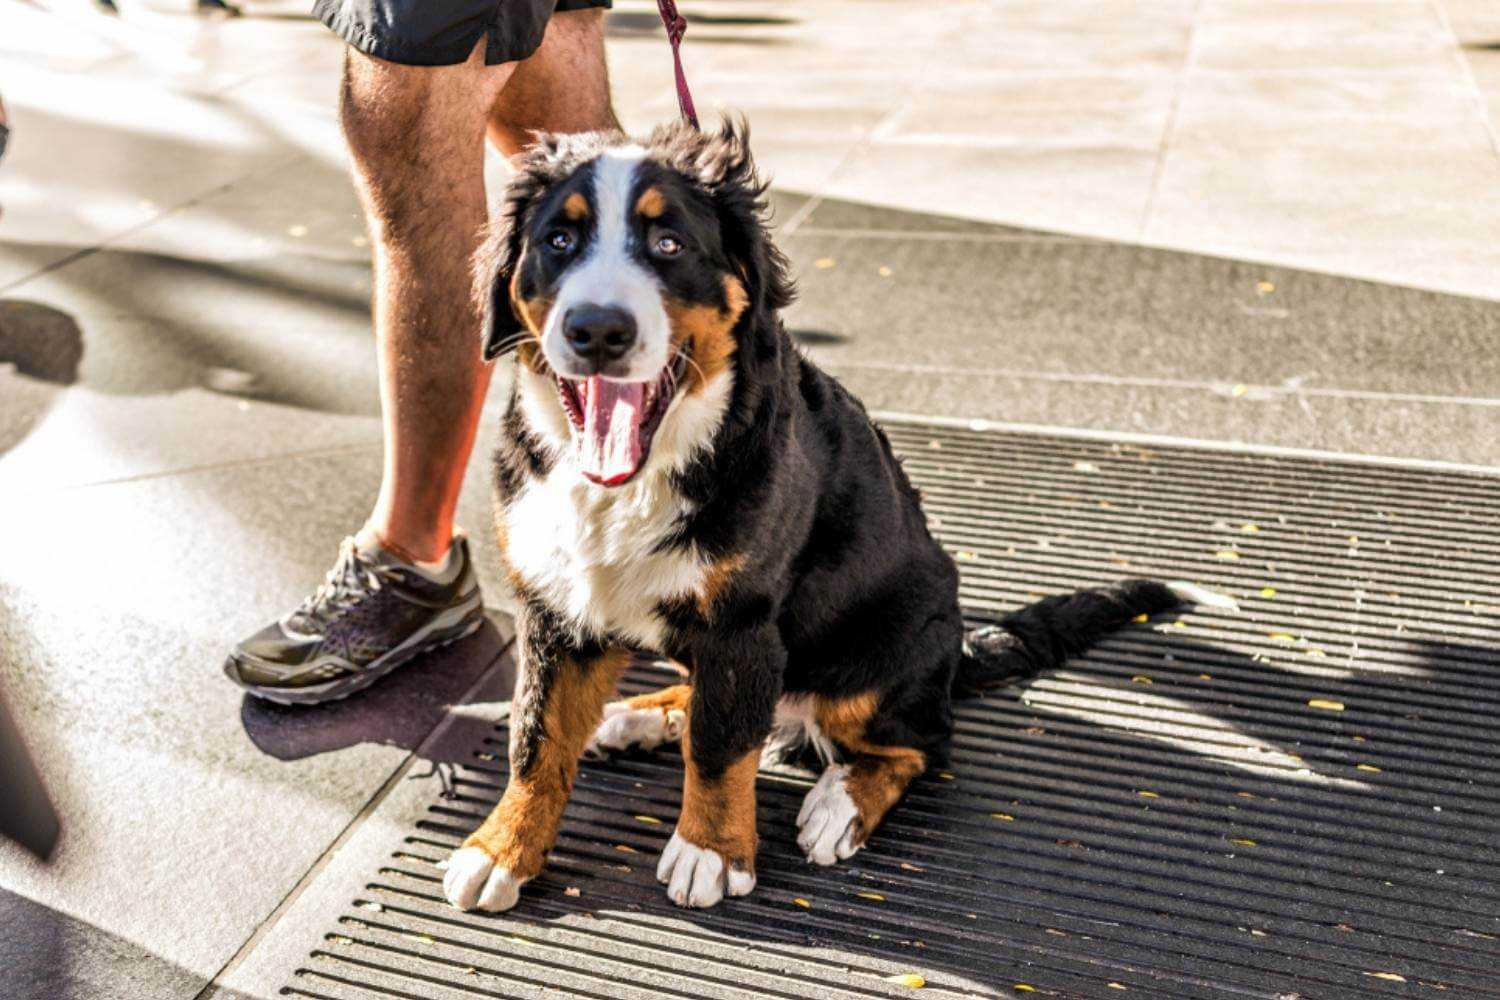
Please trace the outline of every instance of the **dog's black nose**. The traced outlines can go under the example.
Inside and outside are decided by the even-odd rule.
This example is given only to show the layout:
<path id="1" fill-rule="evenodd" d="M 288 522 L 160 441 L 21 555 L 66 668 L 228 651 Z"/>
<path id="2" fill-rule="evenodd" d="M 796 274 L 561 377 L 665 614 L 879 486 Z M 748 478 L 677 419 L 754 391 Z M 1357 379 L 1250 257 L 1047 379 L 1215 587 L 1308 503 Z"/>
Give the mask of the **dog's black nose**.
<path id="1" fill-rule="evenodd" d="M 637 329 L 634 317 L 626 310 L 611 306 L 584 305 L 570 309 L 564 317 L 563 328 L 564 336 L 570 347 L 579 355 L 600 364 L 620 359 L 636 341 Z"/>

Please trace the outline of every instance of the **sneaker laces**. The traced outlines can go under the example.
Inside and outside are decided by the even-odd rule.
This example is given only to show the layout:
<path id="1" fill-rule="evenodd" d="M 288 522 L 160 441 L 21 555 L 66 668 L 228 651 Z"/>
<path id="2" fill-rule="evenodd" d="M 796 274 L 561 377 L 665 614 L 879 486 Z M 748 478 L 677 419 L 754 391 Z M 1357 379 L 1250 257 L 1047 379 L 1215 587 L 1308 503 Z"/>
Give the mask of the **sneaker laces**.
<path id="1" fill-rule="evenodd" d="M 340 546 L 338 558 L 314 593 L 304 600 L 284 621 L 285 626 L 299 620 L 325 626 L 344 612 L 351 610 L 363 600 L 381 589 L 386 579 L 393 578 L 392 570 L 380 565 L 359 551 L 353 536 L 344 539 Z"/>

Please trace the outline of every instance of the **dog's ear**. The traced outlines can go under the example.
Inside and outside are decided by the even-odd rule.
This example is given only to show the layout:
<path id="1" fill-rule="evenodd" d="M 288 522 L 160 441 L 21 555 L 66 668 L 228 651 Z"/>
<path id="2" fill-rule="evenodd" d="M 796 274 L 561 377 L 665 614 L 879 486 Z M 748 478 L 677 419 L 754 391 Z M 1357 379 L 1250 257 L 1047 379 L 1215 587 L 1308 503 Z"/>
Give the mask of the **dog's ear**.
<path id="1" fill-rule="evenodd" d="M 726 118 L 719 131 L 697 134 L 678 124 L 667 128 L 679 132 L 666 140 L 687 145 L 690 163 L 678 163 L 691 175 L 695 175 L 713 200 L 719 217 L 723 247 L 745 284 L 754 311 L 774 311 L 787 307 L 795 298 L 796 292 L 787 259 L 771 240 L 768 223 L 769 207 L 765 197 L 769 184 L 759 179 L 750 150 L 749 126 L 742 117 Z"/>
<path id="2" fill-rule="evenodd" d="M 534 144 L 507 188 L 503 207 L 488 227 L 474 258 L 474 284 L 482 317 L 481 348 L 484 361 L 489 362 L 519 345 L 524 326 L 513 305 L 511 288 L 525 251 L 525 233 L 533 205 L 546 188 L 560 161 L 558 137 L 538 134 Z"/>
<path id="3" fill-rule="evenodd" d="M 489 363 L 516 345 L 523 327 L 511 301 L 510 286 L 520 260 L 523 241 L 517 221 L 507 213 L 492 223 L 474 258 L 475 287 L 482 317 L 481 332 L 482 359 Z"/>

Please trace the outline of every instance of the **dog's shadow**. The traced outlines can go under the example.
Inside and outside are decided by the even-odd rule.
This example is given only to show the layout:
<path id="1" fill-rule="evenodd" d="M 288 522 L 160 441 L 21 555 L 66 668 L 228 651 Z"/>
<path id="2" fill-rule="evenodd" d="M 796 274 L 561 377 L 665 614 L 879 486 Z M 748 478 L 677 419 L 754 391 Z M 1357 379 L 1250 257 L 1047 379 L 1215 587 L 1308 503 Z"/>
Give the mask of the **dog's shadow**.
<path id="1" fill-rule="evenodd" d="M 777 975 L 816 982 L 837 967 L 850 986 L 879 990 L 888 976 L 919 975 L 929 986 L 970 993 L 1036 981 L 1066 993 L 1081 968 L 1107 967 L 1115 982 L 1146 990 L 1187 984 L 1204 956 L 1191 945 L 1153 955 L 1150 975 L 1128 958 L 1175 934 L 1214 938 L 1214 961 L 1257 965 L 1278 946 L 1268 933 L 1330 949 L 1329 973 L 1308 972 L 1306 984 L 1347 985 L 1341 949 L 1380 951 L 1412 967 L 1439 953 L 1377 915 L 1397 905 L 1411 926 L 1449 927 L 1456 888 L 1496 875 L 1497 851 L 1473 805 L 1472 768 L 1494 768 L 1482 755 L 1447 752 L 1439 763 L 1423 753 L 1453 724 L 1454 703 L 1392 718 L 1388 706 L 1403 688 L 1448 692 L 1500 660 L 1495 650 L 1410 641 L 1400 675 L 1337 667 L 1306 671 L 1304 650 L 1282 657 L 1252 656 L 1189 638 L 1167 618 L 1111 637 L 1091 655 L 1026 682 L 959 705 L 953 756 L 919 781 L 859 854 L 828 869 L 810 865 L 796 846 L 796 813 L 816 773 L 783 766 L 760 774 L 758 885 L 751 895 L 705 910 L 680 910 L 668 901 L 653 872 L 680 808 L 681 758 L 673 748 L 584 763 L 547 871 L 525 888 L 518 908 L 499 916 L 444 911 L 437 864 L 486 814 L 504 785 L 506 733 L 495 726 L 457 769 L 451 797 L 435 804 L 395 861 L 369 886 L 370 898 L 509 936 L 564 931 L 581 964 L 605 960 L 621 942 L 674 952 L 685 964 L 659 973 L 679 986 L 728 964 L 745 985 L 774 990 Z M 672 674 L 636 669 L 621 687 L 626 695 L 675 682 Z M 1472 907 L 1462 919 L 1473 934 L 1500 935 L 1500 917 Z M 1455 847 L 1445 862 L 1426 856 L 1436 844 Z"/>

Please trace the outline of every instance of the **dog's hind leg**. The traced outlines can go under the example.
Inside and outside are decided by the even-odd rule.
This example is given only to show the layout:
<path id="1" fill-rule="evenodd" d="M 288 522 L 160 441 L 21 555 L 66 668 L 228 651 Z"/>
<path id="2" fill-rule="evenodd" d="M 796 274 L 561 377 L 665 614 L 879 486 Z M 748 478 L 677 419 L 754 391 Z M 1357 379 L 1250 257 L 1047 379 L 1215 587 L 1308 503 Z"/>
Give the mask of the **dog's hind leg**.
<path id="1" fill-rule="evenodd" d="M 610 753 L 635 748 L 649 751 L 663 744 L 678 741 L 686 730 L 691 687 L 684 684 L 606 704 L 603 711 L 604 717 L 585 748 L 584 757 L 599 760 Z"/>
<path id="2" fill-rule="evenodd" d="M 869 736 L 870 723 L 878 704 L 875 694 L 838 699 L 819 699 L 815 714 L 819 728 L 845 752 L 847 760 L 828 766 L 804 800 L 798 816 L 798 844 L 812 862 L 828 866 L 859 851 L 890 809 L 900 800 L 912 780 L 922 774 L 928 764 L 925 753 L 913 747 L 874 743 Z"/>

